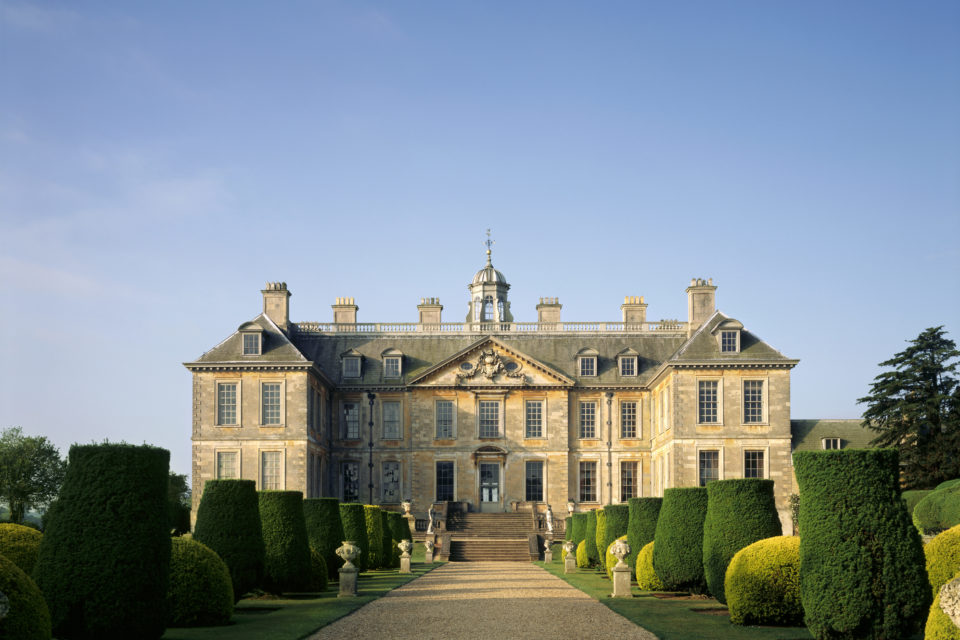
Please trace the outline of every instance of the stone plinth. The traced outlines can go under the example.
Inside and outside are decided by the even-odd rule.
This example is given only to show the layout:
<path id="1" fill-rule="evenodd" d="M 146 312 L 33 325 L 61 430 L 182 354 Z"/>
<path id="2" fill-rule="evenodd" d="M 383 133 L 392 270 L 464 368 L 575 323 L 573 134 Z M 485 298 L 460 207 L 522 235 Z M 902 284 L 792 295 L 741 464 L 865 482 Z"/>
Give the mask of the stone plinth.
<path id="1" fill-rule="evenodd" d="M 565 559 L 564 566 L 564 573 L 567 574 L 571 573 L 575 573 L 577 569 L 576 564 L 576 557 L 572 554 L 568 554 Z"/>
<path id="2" fill-rule="evenodd" d="M 614 567 L 612 571 L 613 575 L 613 592 L 610 597 L 623 597 L 627 598 L 632 597 L 630 585 L 630 571 L 628 566 L 624 564 L 622 567 L 618 566 Z"/>
<path id="3" fill-rule="evenodd" d="M 338 597 L 356 597 L 358 594 L 357 587 L 358 569 L 355 567 L 344 567 L 339 570 L 339 588 Z"/>
<path id="4" fill-rule="evenodd" d="M 428 539 L 425 543 L 425 563 L 434 563 L 433 555 L 434 557 L 434 542 Z"/>
<path id="5" fill-rule="evenodd" d="M 552 563 L 553 561 L 552 551 L 548 549 L 544 553 L 544 562 L 547 563 Z"/>
<path id="6" fill-rule="evenodd" d="M 410 557 L 400 557 L 400 566 L 399 573 L 403 574 L 407 574 L 411 573 L 411 567 L 410 563 L 411 561 Z"/>

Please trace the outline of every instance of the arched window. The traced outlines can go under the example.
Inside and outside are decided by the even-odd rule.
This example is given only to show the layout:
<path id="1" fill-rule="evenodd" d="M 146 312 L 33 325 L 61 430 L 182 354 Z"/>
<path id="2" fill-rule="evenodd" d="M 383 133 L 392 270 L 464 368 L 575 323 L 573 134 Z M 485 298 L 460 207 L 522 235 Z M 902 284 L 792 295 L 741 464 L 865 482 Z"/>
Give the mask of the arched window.
<path id="1" fill-rule="evenodd" d="M 485 322 L 489 321 L 493 319 L 493 299 L 490 295 L 484 298 L 483 305 L 483 309 L 482 314 L 481 321 Z"/>
<path id="2" fill-rule="evenodd" d="M 503 321 L 505 317 L 504 308 L 504 303 L 502 299 L 498 299 L 498 310 L 499 314 L 498 317 L 500 321 Z"/>
<path id="3" fill-rule="evenodd" d="M 482 308 L 481 299 L 478 295 L 474 301 L 474 306 L 473 304 L 474 312 L 474 321 L 477 322 L 481 321 L 481 316 Z"/>

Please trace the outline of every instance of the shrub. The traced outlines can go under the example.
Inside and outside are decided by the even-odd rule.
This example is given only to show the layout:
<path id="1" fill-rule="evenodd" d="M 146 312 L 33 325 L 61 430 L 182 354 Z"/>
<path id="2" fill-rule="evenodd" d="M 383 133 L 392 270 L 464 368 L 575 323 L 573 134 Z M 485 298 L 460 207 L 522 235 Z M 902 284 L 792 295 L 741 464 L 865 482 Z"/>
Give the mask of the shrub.
<path id="1" fill-rule="evenodd" d="M 804 614 L 800 599 L 800 561 L 799 556 L 800 538 L 793 536 L 775 536 L 755 542 L 737 551 L 729 564 L 725 578 L 725 593 L 732 623 L 744 625 L 796 625 L 802 622 Z"/>
<path id="2" fill-rule="evenodd" d="M 369 570 L 384 568 L 389 564 L 388 550 L 384 548 L 383 541 L 383 534 L 382 521 L 379 507 L 371 505 L 363 505 L 364 511 L 366 531 L 369 545 L 368 560 L 368 566 Z"/>
<path id="3" fill-rule="evenodd" d="M 637 554 L 637 558 L 635 570 L 638 588 L 642 590 L 655 591 L 664 591 L 666 587 L 656 574 L 653 565 L 654 541 L 650 541 Z"/>
<path id="4" fill-rule="evenodd" d="M 564 540 L 572 540 L 572 516 L 567 516 L 565 519 L 565 525 L 564 532 L 565 530 Z"/>
<path id="5" fill-rule="evenodd" d="M 597 552 L 597 557 L 601 567 L 605 564 L 604 560 L 608 542 L 606 532 L 606 515 L 603 508 L 599 508 L 594 511 L 596 515 L 596 523 L 595 540 Z"/>
<path id="6" fill-rule="evenodd" d="M 586 550 L 587 542 L 584 540 L 577 545 L 576 552 L 576 566 L 579 568 L 586 568 L 590 566 L 589 558 Z"/>
<path id="7" fill-rule="evenodd" d="M 43 536 L 40 532 L 32 528 L 12 523 L 0 523 L 0 553 L 19 567 L 22 571 L 28 575 L 32 572 Z"/>
<path id="8" fill-rule="evenodd" d="M 159 638 L 166 628 L 164 607 L 170 568 L 170 541 L 166 511 L 169 452 L 157 447 L 122 444 L 72 445 L 68 458 L 68 466 L 57 502 L 52 508 L 33 574 L 49 608 L 54 635 L 62 640 L 74 638 Z"/>
<path id="9" fill-rule="evenodd" d="M 610 542 L 605 550 L 604 559 L 604 567 L 608 578 L 612 579 L 612 571 L 618 562 L 617 558 L 611 553 L 611 549 L 614 543 L 618 540 L 627 540 L 626 533 Z M 628 559 L 625 555 L 624 562 Z"/>
<path id="10" fill-rule="evenodd" d="M 597 510 L 591 510 L 586 514 L 587 516 L 584 539 L 586 542 L 586 549 L 588 560 L 588 566 L 594 565 L 599 563 L 599 556 L 596 545 L 597 515 Z"/>
<path id="11" fill-rule="evenodd" d="M 339 504 L 336 498 L 311 498 L 303 500 L 304 514 L 309 545 L 320 553 L 324 559 L 328 572 L 328 577 L 334 577 L 335 573 L 341 562 L 335 551 L 345 539 L 340 515 Z"/>
<path id="12" fill-rule="evenodd" d="M 632 565 L 636 565 L 636 559 L 641 549 L 653 541 L 657 522 L 662 503 L 662 498 L 631 498 L 628 502 L 628 527 L 627 531 L 628 541 L 631 547 L 631 553 L 627 561 Z"/>
<path id="13" fill-rule="evenodd" d="M 311 588 L 315 591 L 323 592 L 327 590 L 328 576 L 328 569 L 323 556 L 315 547 L 310 546 L 311 570 L 311 575 L 312 581 Z"/>
<path id="14" fill-rule="evenodd" d="M 901 496 L 905 503 L 908 513 L 912 516 L 915 507 L 920 500 L 933 491 L 931 490 L 909 490 L 902 492 Z"/>
<path id="15" fill-rule="evenodd" d="M 960 477 L 955 479 L 948 480 L 941 483 L 934 488 L 934 490 L 937 490 L 951 488 L 960 485 Z"/>
<path id="16" fill-rule="evenodd" d="M 910 523 L 899 492 L 899 457 L 895 449 L 811 451 L 795 453 L 794 466 L 801 496 L 800 523 L 801 598 L 807 626 L 817 638 L 907 638 L 920 628 L 932 600 L 923 565 L 923 553 L 918 533 Z"/>
<path id="17" fill-rule="evenodd" d="M 912 516 L 913 521 L 922 534 L 934 534 L 960 524 L 960 484 L 948 484 L 954 481 L 948 481 L 947 486 L 942 488 L 939 487 L 918 501 L 914 508 Z"/>
<path id="18" fill-rule="evenodd" d="M 704 525 L 702 555 L 705 578 L 709 592 L 720 602 L 726 604 L 724 583 L 728 565 L 738 551 L 756 541 L 782 535 L 782 529 L 774 498 L 774 481 L 761 479 L 733 479 L 710 482 L 707 486 L 708 502 Z"/>
<path id="19" fill-rule="evenodd" d="M 0 554 L 0 592 L 6 596 L 8 609 L 5 617 L 0 616 L 0 637 L 21 640 L 48 640 L 51 636 L 51 620 L 49 610 L 41 592 L 32 579 L 11 560 Z"/>
<path id="20" fill-rule="evenodd" d="M 298 491 L 286 491 L 269 490 L 258 492 L 259 508 L 265 552 L 264 588 L 275 593 L 309 590 L 312 580 L 310 570 L 310 554 L 302 503 L 302 493 Z"/>
<path id="21" fill-rule="evenodd" d="M 571 540 L 574 542 L 575 546 L 585 539 L 586 533 L 587 517 L 587 513 L 583 512 L 584 513 L 575 513 L 572 515 L 571 526 Z"/>
<path id="22" fill-rule="evenodd" d="M 960 629 L 956 626 L 948 615 L 944 612 L 940 606 L 940 600 L 939 593 L 937 593 L 930 607 L 925 627 L 924 640 L 960 640 Z M 960 578 L 960 572 L 947 581 L 948 582 Z"/>
<path id="23" fill-rule="evenodd" d="M 343 540 L 353 542 L 361 551 L 353 562 L 361 572 L 368 570 L 368 561 L 369 545 L 367 537 L 366 519 L 363 505 L 354 503 L 340 504 L 340 512 L 344 535 Z M 342 564 L 342 561 L 337 564 L 338 570 Z"/>
<path id="24" fill-rule="evenodd" d="M 225 562 L 230 572 L 235 603 L 251 590 L 260 586 L 264 576 L 265 553 L 258 497 L 253 480 L 229 479 L 229 480 L 207 480 L 197 511 L 193 539 L 208 546 Z"/>
<path id="25" fill-rule="evenodd" d="M 385 568 L 399 567 L 399 549 L 393 541 L 393 535 L 390 525 L 389 512 L 380 508 L 381 527 L 383 532 L 383 541 L 385 557 Z"/>
<path id="26" fill-rule="evenodd" d="M 936 596 L 943 585 L 952 579 L 955 574 L 960 570 L 960 524 L 941 533 L 924 546 L 925 564 L 929 583 L 932 589 L 932 595 Z"/>
<path id="27" fill-rule="evenodd" d="M 705 589 L 703 565 L 703 525 L 707 509 L 707 489 L 700 487 L 666 489 L 655 532 L 655 545 L 653 555 L 653 563 L 656 573 L 667 589 L 677 591 L 689 591 L 701 594 Z"/>
<path id="28" fill-rule="evenodd" d="M 167 594 L 167 626 L 175 627 L 217 626 L 229 624 L 233 611 L 234 597 L 229 569 L 223 560 L 207 546 L 194 540 L 180 537 L 171 539 L 170 579 Z"/>

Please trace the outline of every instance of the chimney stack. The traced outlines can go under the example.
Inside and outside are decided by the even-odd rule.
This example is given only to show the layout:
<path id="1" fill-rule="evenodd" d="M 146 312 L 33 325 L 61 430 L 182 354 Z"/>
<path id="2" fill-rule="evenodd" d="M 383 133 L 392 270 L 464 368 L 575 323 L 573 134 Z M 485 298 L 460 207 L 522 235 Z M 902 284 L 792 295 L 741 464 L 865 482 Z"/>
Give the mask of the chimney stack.
<path id="1" fill-rule="evenodd" d="M 353 297 L 338 297 L 332 308 L 334 312 L 334 318 L 333 320 L 335 324 L 357 324 L 357 314 L 358 308 Z"/>
<path id="2" fill-rule="evenodd" d="M 686 290 L 688 297 L 688 335 L 692 335 L 715 311 L 715 292 L 717 287 L 712 282 L 712 278 L 705 280 L 697 278 L 691 280 L 690 286 Z"/>
<path id="3" fill-rule="evenodd" d="M 647 305 L 644 300 L 644 296 L 625 296 L 624 302 L 621 306 L 622 316 L 622 320 L 625 325 L 643 325 L 646 321 L 646 313 Z"/>
<path id="4" fill-rule="evenodd" d="M 439 302 L 439 298 L 433 297 L 421 298 L 420 303 L 417 307 L 419 314 L 419 325 L 439 325 L 441 322 L 441 314 L 443 307 Z"/>
<path id="5" fill-rule="evenodd" d="M 561 321 L 561 312 L 562 306 L 556 297 L 541 297 L 536 308 L 538 315 L 538 323 L 542 326 L 539 328 L 551 330 L 559 328 Z"/>
<path id="6" fill-rule="evenodd" d="M 291 294 L 287 289 L 287 284 L 284 282 L 267 282 L 264 289 L 261 292 L 263 296 L 263 313 L 269 318 L 279 327 L 286 332 L 289 327 L 289 298 Z"/>

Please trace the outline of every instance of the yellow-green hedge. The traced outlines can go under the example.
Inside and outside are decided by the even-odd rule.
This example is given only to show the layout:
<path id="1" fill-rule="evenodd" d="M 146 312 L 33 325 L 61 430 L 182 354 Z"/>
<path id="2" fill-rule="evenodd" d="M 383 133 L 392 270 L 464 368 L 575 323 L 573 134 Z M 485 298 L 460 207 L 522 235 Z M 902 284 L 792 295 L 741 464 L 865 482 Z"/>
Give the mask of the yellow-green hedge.
<path id="1" fill-rule="evenodd" d="M 611 549 L 617 540 L 627 540 L 627 535 L 625 534 L 612 541 L 607 545 L 605 553 L 605 561 L 604 565 L 608 578 L 612 579 L 612 572 L 613 568 L 618 562 L 617 558 L 611 553 Z"/>
<path id="2" fill-rule="evenodd" d="M 925 629 L 924 640 L 960 640 L 960 629 L 953 622 L 943 611 L 940 607 L 939 593 L 937 593 L 931 606 L 926 623 Z M 960 573 L 958 573 L 951 578 L 945 581 L 944 584 L 953 579 L 960 578 Z"/>
<path id="3" fill-rule="evenodd" d="M 22 571 L 28 575 L 32 572 L 43 536 L 40 532 L 30 527 L 12 523 L 0 523 L 0 553 L 19 567 Z"/>
<path id="4" fill-rule="evenodd" d="M 654 571 L 653 564 L 653 553 L 654 543 L 652 540 L 642 548 L 637 555 L 636 568 L 635 570 L 637 583 L 639 589 L 649 591 L 661 591 L 665 590 L 665 586 Z"/>
<path id="5" fill-rule="evenodd" d="M 800 597 L 800 561 L 799 556 L 800 538 L 792 536 L 777 536 L 758 541 L 738 551 L 732 558 L 725 576 L 725 590 L 731 623 L 744 625 L 767 624 L 800 624 L 804 614 Z"/>
<path id="6" fill-rule="evenodd" d="M 576 564 L 578 568 L 585 568 L 589 567 L 589 558 L 587 554 L 587 550 L 586 541 L 584 540 L 578 544 L 576 551 Z"/>
<path id="7" fill-rule="evenodd" d="M 951 580 L 960 569 L 960 524 L 939 534 L 924 547 L 926 568 L 933 595 L 937 596 L 942 585 Z"/>
<path id="8" fill-rule="evenodd" d="M 0 618 L 0 638 L 22 640 L 48 640 L 51 636 L 51 619 L 47 605 L 37 585 L 12 561 L 0 554 L 0 593 L 4 594 L 8 602 L 9 609 L 5 617 Z"/>

